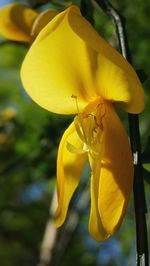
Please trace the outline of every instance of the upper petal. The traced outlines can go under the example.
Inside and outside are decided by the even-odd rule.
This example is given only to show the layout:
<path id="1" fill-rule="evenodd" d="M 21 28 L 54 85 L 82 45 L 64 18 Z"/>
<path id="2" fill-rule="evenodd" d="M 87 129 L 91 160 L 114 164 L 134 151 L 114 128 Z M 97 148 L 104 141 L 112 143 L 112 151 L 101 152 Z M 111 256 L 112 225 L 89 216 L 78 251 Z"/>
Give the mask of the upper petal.
<path id="1" fill-rule="evenodd" d="M 85 41 L 85 43 L 94 49 L 98 54 L 97 59 L 96 84 L 96 88 L 97 92 L 105 98 L 109 100 L 125 102 L 124 108 L 131 113 L 138 113 L 142 111 L 144 107 L 144 93 L 143 88 L 137 75 L 132 66 L 111 46 L 97 33 L 87 20 L 83 18 L 80 14 L 76 12 L 72 9 L 70 13 L 69 19 L 69 23 L 73 30 L 81 39 Z"/>
<path id="2" fill-rule="evenodd" d="M 79 138 L 75 130 L 74 123 L 72 123 L 65 132 L 61 140 L 59 147 L 57 161 L 57 182 L 58 202 L 58 206 L 56 212 L 55 221 L 57 226 L 59 226 L 64 222 L 67 212 L 69 203 L 74 192 L 80 180 L 85 162 L 87 158 L 87 154 L 79 154 L 71 152 L 67 149 L 67 142 L 68 142 L 75 147 L 80 150 L 82 148 L 83 144 Z"/>
<path id="3" fill-rule="evenodd" d="M 34 40 L 42 29 L 58 14 L 58 11 L 52 9 L 48 9 L 46 10 L 45 10 L 38 15 L 33 24 L 32 27 L 31 35 L 33 40 Z"/>
<path id="4" fill-rule="evenodd" d="M 24 86 L 31 97 L 41 106 L 53 112 L 60 113 L 77 113 L 76 106 L 71 99 L 72 94 L 77 97 L 80 110 L 81 112 L 87 103 L 94 100 L 97 96 L 101 96 L 105 99 L 112 101 L 116 101 L 123 102 L 126 110 L 132 113 L 137 113 L 143 110 L 144 104 L 144 94 L 142 86 L 135 72 L 130 64 L 114 49 L 101 38 L 92 27 L 81 15 L 77 7 L 72 6 L 65 11 L 55 17 L 41 32 L 29 51 L 22 66 L 21 75 Z"/>
<path id="5" fill-rule="evenodd" d="M 99 188 L 99 199 L 98 201 L 100 217 L 101 217 L 103 225 L 105 229 L 109 234 L 113 234 L 117 230 L 121 223 L 125 213 L 128 203 L 130 194 L 132 189 L 133 181 L 133 167 L 132 156 L 130 147 L 126 133 L 121 122 L 116 113 L 112 105 L 107 105 L 105 118 L 104 119 L 104 148 L 102 157 L 102 161 L 100 177 Z"/>
<path id="6" fill-rule="evenodd" d="M 30 42 L 31 40 L 30 32 L 34 21 L 38 14 L 38 13 L 30 8 L 23 4 L 16 3 L 12 3 L 7 5 L 0 9 L 0 34 L 1 34 L 5 37 L 11 40 L 17 41 Z"/>
<path id="7" fill-rule="evenodd" d="M 25 88 L 29 94 L 38 104 L 52 112 L 59 113 L 77 113 L 75 101 L 70 97 L 74 94 L 77 98 L 80 111 L 82 111 L 86 104 L 96 96 L 93 79 L 93 73 L 96 69 L 97 53 L 80 38 L 72 29 L 68 20 L 71 12 L 78 12 L 78 8 L 72 7 L 63 12 L 55 17 L 40 33 L 30 49 L 22 65 L 21 74 L 22 81 Z M 78 20 L 75 21 L 78 25 Z"/>
<path id="8" fill-rule="evenodd" d="M 127 77 L 127 73 L 121 68 L 111 61 L 108 58 L 101 54 L 98 55 L 97 65 L 97 69 L 95 77 L 95 86 L 97 90 L 97 94 L 98 93 L 105 99 L 114 102 L 120 102 L 124 103 L 125 109 L 126 109 L 129 104 L 131 100 L 131 93 L 133 93 L 134 88 L 132 91 L 129 86 L 130 86 L 129 81 Z M 141 95 L 140 95 L 135 92 L 133 96 L 134 96 L 135 103 L 134 105 L 134 109 L 127 110 L 127 111 L 134 112 L 138 112 L 138 106 L 141 106 L 139 102 L 141 102 Z M 144 101 L 142 97 L 142 101 L 144 105 Z M 137 109 L 135 109 L 135 104 L 136 106 Z"/>

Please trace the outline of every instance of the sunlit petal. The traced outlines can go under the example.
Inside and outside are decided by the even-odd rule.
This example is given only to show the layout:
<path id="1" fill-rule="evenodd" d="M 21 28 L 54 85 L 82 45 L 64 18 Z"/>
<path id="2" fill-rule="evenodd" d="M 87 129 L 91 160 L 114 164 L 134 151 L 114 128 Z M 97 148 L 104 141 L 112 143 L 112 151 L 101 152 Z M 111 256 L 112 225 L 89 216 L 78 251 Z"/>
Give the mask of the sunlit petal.
<path id="1" fill-rule="evenodd" d="M 130 64 L 112 47 L 95 31 L 88 21 L 83 18 L 80 14 L 76 12 L 75 13 L 73 8 L 70 12 L 68 21 L 73 30 L 80 38 L 84 40 L 86 44 L 93 48 L 99 54 L 97 58 L 97 64 L 96 79 L 98 83 L 96 88 L 100 95 L 103 95 L 105 99 L 116 101 L 122 101 L 126 103 L 124 107 L 128 112 L 133 113 L 138 113 L 142 111 L 144 107 L 144 94 L 143 89 L 138 77 L 137 77 L 136 73 Z M 115 86 L 119 84 L 119 87 Z"/>
<path id="2" fill-rule="evenodd" d="M 55 222 L 56 220 L 56 225 L 59 226 L 64 222 L 67 212 L 69 203 L 74 192 L 80 180 L 85 162 L 87 158 L 87 154 L 83 154 L 71 152 L 67 149 L 67 143 L 70 143 L 80 151 L 81 147 L 82 149 L 83 144 L 80 140 L 75 130 L 74 124 L 73 122 L 65 132 L 61 140 L 58 152 L 57 165 L 57 178 L 58 200 L 58 205 L 56 213 Z"/>
<path id="3" fill-rule="evenodd" d="M 37 12 L 33 10 L 26 6 L 27 5 L 14 3 L 13 4 L 9 4 L 0 9 L 0 34 L 1 34 L 5 37 L 11 40 L 18 41 L 26 42 L 30 42 L 31 40 L 30 32 L 34 21 L 38 14 Z"/>
<path id="4" fill-rule="evenodd" d="M 102 223 L 101 218 L 99 214 L 98 205 L 98 196 L 99 188 L 100 178 L 101 158 L 98 159 L 100 160 L 96 160 L 96 161 L 90 158 L 90 165 L 92 170 L 91 181 L 91 206 L 89 224 L 89 231 L 93 238 L 98 241 L 102 241 L 108 238 L 109 236 Z"/>
<path id="5" fill-rule="evenodd" d="M 31 97 L 41 106 L 51 111 L 58 113 L 76 113 L 76 107 L 70 99 L 71 95 L 77 96 L 80 109 L 82 111 L 86 104 L 99 95 L 108 100 L 122 102 L 124 107 L 128 112 L 135 113 L 141 112 L 144 107 L 144 95 L 142 86 L 135 72 L 129 63 L 114 49 L 101 38 L 92 27 L 81 15 L 77 7 L 72 6 L 65 11 L 55 17 L 43 30 L 39 35 L 26 57 L 22 67 L 21 75 L 24 86 Z M 32 76 L 27 74 L 32 72 Z M 59 93 L 59 98 L 57 97 Z"/>
<path id="6" fill-rule="evenodd" d="M 120 102 L 123 108 L 127 111 L 131 113 L 138 113 L 142 111 L 144 107 L 145 102 L 143 88 L 142 90 L 142 86 L 140 83 L 137 78 L 137 82 L 136 84 L 131 74 L 126 71 L 122 68 L 117 65 L 117 63 L 115 64 L 102 54 L 98 54 L 96 78 L 95 79 L 97 91 L 103 98 L 114 102 Z M 137 86 L 139 83 L 139 89 Z M 130 69 L 130 64 L 129 67 Z"/>
<path id="7" fill-rule="evenodd" d="M 58 14 L 58 12 L 59 11 L 48 9 L 46 10 L 45 10 L 38 15 L 33 24 L 32 29 L 31 35 L 33 39 L 34 40 L 41 30 Z"/>
<path id="8" fill-rule="evenodd" d="M 104 148 L 102 157 L 102 161 L 100 177 L 99 186 L 99 197 L 98 201 L 99 211 L 102 222 L 105 229 L 109 234 L 113 234 L 117 230 L 121 223 L 125 213 L 132 188 L 133 182 L 133 168 L 132 157 L 129 143 L 128 142 L 128 138 L 122 125 L 119 119 L 112 106 L 108 105 L 104 121 Z"/>
<path id="9" fill-rule="evenodd" d="M 97 53 L 84 42 L 72 29 L 68 21 L 72 8 L 75 13 L 78 12 L 78 8 L 73 7 L 68 9 L 55 17 L 40 33 L 28 53 L 22 65 L 21 76 L 24 86 L 29 94 L 38 104 L 52 112 L 59 113 L 78 113 L 74 99 L 70 97 L 74 94 L 77 98 L 80 111 L 84 108 L 89 101 L 96 97 L 96 94 L 94 86 L 93 73 L 96 69 Z M 76 22 L 78 25 L 78 20 Z"/>

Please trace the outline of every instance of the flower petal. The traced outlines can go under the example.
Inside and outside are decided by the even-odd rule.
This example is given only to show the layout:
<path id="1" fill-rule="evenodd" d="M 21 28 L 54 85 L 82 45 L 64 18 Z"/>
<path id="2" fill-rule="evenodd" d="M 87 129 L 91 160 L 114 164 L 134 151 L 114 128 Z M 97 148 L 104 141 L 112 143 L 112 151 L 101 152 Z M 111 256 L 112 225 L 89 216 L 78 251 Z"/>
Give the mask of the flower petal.
<path id="1" fill-rule="evenodd" d="M 9 4 L 0 9 L 0 34 L 1 34 L 5 37 L 11 40 L 17 41 L 30 42 L 31 40 L 30 33 L 32 26 L 33 22 L 37 16 L 39 14 L 25 5 L 23 4 L 12 3 L 14 4 Z"/>
<path id="2" fill-rule="evenodd" d="M 72 143 L 70 144 L 74 146 L 80 150 L 82 148 L 83 144 L 80 140 L 75 130 L 74 123 L 72 123 L 65 132 L 61 140 L 58 152 L 57 165 L 57 178 L 58 200 L 58 206 L 56 212 L 55 221 L 57 226 L 61 226 L 63 223 L 65 219 L 67 212 L 69 203 L 73 194 L 75 190 L 78 185 L 86 159 L 87 159 L 87 154 L 79 154 L 70 152 L 67 148 L 67 142 Z"/>
<path id="3" fill-rule="evenodd" d="M 91 206 L 89 224 L 89 231 L 93 238 L 98 241 L 103 241 L 109 237 L 109 234 L 105 229 L 102 223 L 101 218 L 99 214 L 98 205 L 98 200 L 99 184 L 99 180 L 101 164 L 101 158 L 98 160 L 94 160 L 89 157 L 91 169 L 92 169 L 91 182 Z"/>
<path id="4" fill-rule="evenodd" d="M 116 113 L 112 105 L 107 105 L 106 114 L 104 120 L 104 148 L 102 158 L 102 163 L 100 176 L 99 191 L 99 198 L 98 203 L 100 216 L 102 220 L 102 223 L 105 229 L 109 234 L 113 234 L 117 230 L 121 223 L 125 213 L 128 203 L 130 194 L 132 189 L 133 181 L 133 169 L 132 156 L 127 136 L 119 118 Z"/>
<path id="5" fill-rule="evenodd" d="M 122 107 L 128 112 L 131 113 L 138 113 L 142 111 L 144 107 L 145 101 L 144 96 L 144 92 L 142 88 L 142 86 L 139 81 L 136 85 L 133 79 L 132 80 L 132 75 L 123 69 L 124 68 L 119 67 L 111 61 L 106 57 L 100 54 L 98 56 L 97 64 L 96 83 L 97 93 L 99 93 L 104 99 L 109 100 L 115 102 L 121 102 Z M 138 89 L 137 84 L 139 84 L 139 88 Z"/>
<path id="6" fill-rule="evenodd" d="M 57 113 L 67 114 L 72 113 L 77 113 L 77 108 L 71 98 L 72 94 L 76 96 L 78 100 L 78 104 L 81 112 L 89 101 L 93 101 L 97 96 L 101 96 L 107 100 L 123 102 L 126 110 L 132 113 L 138 113 L 142 111 L 144 107 L 144 94 L 142 86 L 135 72 L 130 64 L 114 49 L 101 38 L 87 21 L 82 17 L 78 8 L 74 6 L 72 6 L 54 18 L 40 33 L 28 53 L 22 66 L 21 75 L 24 86 L 31 97 L 40 105 L 50 111 Z"/>
<path id="7" fill-rule="evenodd" d="M 58 11 L 50 9 L 46 9 L 48 10 L 45 10 L 38 15 L 33 24 L 32 29 L 31 35 L 33 39 L 34 40 L 42 29 L 58 14 Z"/>
<path id="8" fill-rule="evenodd" d="M 97 33 L 87 20 L 83 18 L 80 14 L 76 12 L 72 9 L 68 18 L 70 26 L 75 33 L 88 45 L 96 51 L 99 55 L 97 61 L 97 70 L 96 74 L 97 84 L 97 92 L 105 98 L 109 100 L 117 101 L 121 101 L 126 102 L 124 106 L 126 110 L 131 113 L 138 113 L 142 111 L 144 107 L 144 94 L 142 86 L 138 77 L 132 66 L 112 47 Z"/>
<path id="9" fill-rule="evenodd" d="M 77 113 L 77 109 L 75 101 L 71 97 L 73 94 L 77 98 L 80 111 L 82 111 L 89 101 L 96 97 L 96 93 L 94 87 L 93 76 L 93 72 L 96 68 L 97 53 L 86 44 L 72 29 L 68 21 L 72 8 L 74 13 L 79 12 L 78 8 L 72 7 L 56 16 L 39 34 L 29 51 L 23 63 L 21 71 L 21 76 L 23 84 L 28 93 L 33 99 L 37 103 L 48 110 L 57 113 Z M 77 19 L 76 23 L 78 23 Z"/>

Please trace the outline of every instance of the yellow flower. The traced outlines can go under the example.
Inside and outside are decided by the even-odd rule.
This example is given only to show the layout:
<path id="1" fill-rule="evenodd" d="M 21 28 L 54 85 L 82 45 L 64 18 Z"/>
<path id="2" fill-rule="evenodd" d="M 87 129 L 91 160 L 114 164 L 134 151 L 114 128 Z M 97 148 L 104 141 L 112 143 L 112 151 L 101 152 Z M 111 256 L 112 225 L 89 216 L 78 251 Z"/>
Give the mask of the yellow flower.
<path id="1" fill-rule="evenodd" d="M 1 34 L 6 38 L 15 41 L 20 41 L 29 43 L 33 41 L 43 27 L 47 26 L 46 25 L 58 12 L 54 10 L 49 10 L 51 9 L 41 12 L 40 14 L 27 6 L 23 4 L 16 3 L 12 3 L 7 5 L 2 8 L 0 8 L 0 34 Z"/>
<path id="2" fill-rule="evenodd" d="M 96 240 L 101 241 L 107 238 L 117 230 L 121 223 L 126 210 L 133 182 L 133 170 L 132 157 L 127 135 L 119 118 L 115 110 L 115 103 L 119 103 L 127 112 L 134 113 L 138 113 L 142 111 L 144 107 L 144 95 L 142 87 L 138 78 L 135 72 L 131 66 L 120 54 L 101 38 L 92 27 L 81 15 L 77 6 L 72 6 L 58 15 L 42 30 L 31 47 L 23 63 L 21 71 L 21 76 L 23 84 L 31 98 L 44 108 L 52 112 L 62 114 L 76 114 L 75 118 L 64 134 L 59 146 L 57 162 L 57 174 L 58 204 L 55 221 L 58 227 L 64 222 L 70 200 L 74 192 L 78 185 L 86 160 L 88 159 L 91 167 L 91 207 L 89 223 L 89 230 L 91 234 Z"/>

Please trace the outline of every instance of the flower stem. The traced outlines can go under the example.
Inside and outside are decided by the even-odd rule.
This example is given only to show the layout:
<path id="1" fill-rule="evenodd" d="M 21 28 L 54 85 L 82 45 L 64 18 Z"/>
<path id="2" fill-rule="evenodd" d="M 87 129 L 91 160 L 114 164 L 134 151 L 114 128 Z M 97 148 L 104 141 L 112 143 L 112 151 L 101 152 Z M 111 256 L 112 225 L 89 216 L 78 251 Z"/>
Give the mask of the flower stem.
<path id="1" fill-rule="evenodd" d="M 138 115 L 132 114 L 128 114 L 129 127 L 130 133 L 130 139 L 133 156 L 134 166 L 134 184 L 133 188 L 134 194 L 135 216 L 136 222 L 136 239 L 137 253 L 137 257 L 136 266 L 149 266 L 148 249 L 147 230 L 146 219 L 146 215 L 145 215 L 147 211 L 146 204 L 144 187 L 144 183 L 142 169 L 141 143 L 140 143 L 139 120 Z M 120 50 L 123 56 L 131 63 L 131 56 L 129 50 L 125 27 L 125 20 L 113 6 L 106 0 L 92 0 L 92 2 L 96 4 L 107 14 L 112 18 L 115 24 Z"/>

